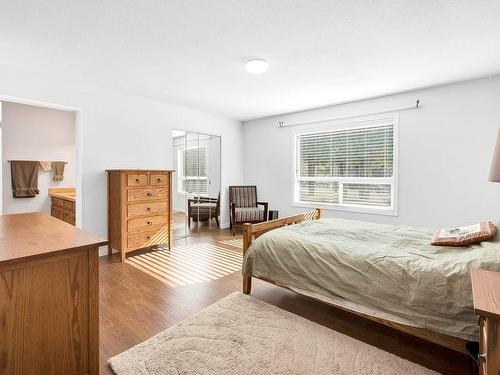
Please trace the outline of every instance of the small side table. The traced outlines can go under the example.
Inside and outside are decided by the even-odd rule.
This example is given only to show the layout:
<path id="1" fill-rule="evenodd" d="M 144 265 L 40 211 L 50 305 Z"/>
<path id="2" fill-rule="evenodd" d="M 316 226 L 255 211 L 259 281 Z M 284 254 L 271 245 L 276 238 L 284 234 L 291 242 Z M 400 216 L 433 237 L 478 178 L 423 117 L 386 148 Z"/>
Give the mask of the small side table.
<path id="1" fill-rule="evenodd" d="M 480 375 L 495 375 L 500 373 L 500 273 L 479 269 L 471 269 L 471 276 L 474 307 L 474 311 L 479 317 L 479 324 L 480 328 L 479 337 L 479 354 L 478 358 Z"/>

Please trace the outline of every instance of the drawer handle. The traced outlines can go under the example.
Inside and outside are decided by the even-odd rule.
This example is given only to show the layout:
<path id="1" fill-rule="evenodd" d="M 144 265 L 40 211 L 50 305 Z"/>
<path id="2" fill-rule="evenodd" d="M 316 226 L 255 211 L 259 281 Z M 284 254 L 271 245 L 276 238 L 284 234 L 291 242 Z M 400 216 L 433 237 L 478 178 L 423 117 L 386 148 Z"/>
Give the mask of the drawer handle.
<path id="1" fill-rule="evenodd" d="M 149 192 L 148 191 L 147 196 L 152 196 L 152 194 L 153 193 Z"/>
<path id="2" fill-rule="evenodd" d="M 149 212 L 152 210 L 150 209 L 152 208 L 148 207 L 145 209 Z"/>
<path id="3" fill-rule="evenodd" d="M 152 222 L 151 221 L 147 221 L 148 226 L 149 225 L 152 225 Z"/>
<path id="4" fill-rule="evenodd" d="M 136 178 L 136 182 L 139 183 L 140 181 L 140 179 L 138 178 Z"/>
<path id="5" fill-rule="evenodd" d="M 161 182 L 161 178 L 157 178 L 157 182 Z"/>
<path id="6" fill-rule="evenodd" d="M 152 238 L 149 236 L 147 236 L 146 239 L 149 240 Z"/>

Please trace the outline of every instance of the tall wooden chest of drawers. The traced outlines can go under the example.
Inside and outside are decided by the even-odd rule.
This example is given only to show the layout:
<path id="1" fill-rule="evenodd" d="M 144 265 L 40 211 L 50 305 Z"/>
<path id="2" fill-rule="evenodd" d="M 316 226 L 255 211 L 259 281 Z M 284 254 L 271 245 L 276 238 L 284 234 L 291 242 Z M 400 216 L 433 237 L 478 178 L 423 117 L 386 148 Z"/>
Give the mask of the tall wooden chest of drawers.
<path id="1" fill-rule="evenodd" d="M 109 255 L 114 248 L 120 252 L 122 261 L 124 261 L 127 252 L 143 248 L 164 244 L 171 248 L 173 241 L 172 202 L 172 170 L 107 170 L 108 182 L 108 225 Z"/>

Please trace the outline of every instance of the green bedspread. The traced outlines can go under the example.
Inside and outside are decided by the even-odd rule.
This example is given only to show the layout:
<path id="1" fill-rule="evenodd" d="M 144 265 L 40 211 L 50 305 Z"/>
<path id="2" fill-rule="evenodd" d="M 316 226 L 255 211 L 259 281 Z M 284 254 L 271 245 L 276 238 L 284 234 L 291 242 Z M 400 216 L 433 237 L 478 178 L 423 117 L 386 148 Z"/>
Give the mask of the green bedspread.
<path id="1" fill-rule="evenodd" d="M 245 257 L 243 265 L 243 276 L 264 277 L 307 294 L 323 296 L 327 300 L 338 301 L 339 297 L 356 305 L 362 306 L 365 311 L 417 327 L 422 327 L 469 339 L 477 336 L 477 319 L 474 315 L 469 271 L 472 267 L 500 271 L 500 244 L 497 240 L 463 248 L 441 247 L 430 246 L 433 231 L 407 226 L 385 225 L 338 219 L 322 219 L 281 228 L 267 232 L 252 243 Z"/>

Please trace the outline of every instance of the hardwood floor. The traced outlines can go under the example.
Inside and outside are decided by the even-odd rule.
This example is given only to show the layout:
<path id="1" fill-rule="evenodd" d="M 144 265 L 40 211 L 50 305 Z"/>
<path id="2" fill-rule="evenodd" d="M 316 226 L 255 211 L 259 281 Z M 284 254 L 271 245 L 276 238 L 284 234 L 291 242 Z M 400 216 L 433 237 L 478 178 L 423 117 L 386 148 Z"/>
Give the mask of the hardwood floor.
<path id="1" fill-rule="evenodd" d="M 241 250 L 237 246 L 241 236 L 233 237 L 227 229 L 213 234 L 207 233 L 176 241 L 174 245 L 183 246 L 184 253 L 192 244 L 194 249 L 191 254 L 183 253 L 191 260 L 185 262 L 172 258 L 170 267 L 164 264 L 162 268 L 152 261 L 143 263 L 142 268 L 133 266 L 130 262 L 120 263 L 119 256 L 101 257 L 100 262 L 100 365 L 102 374 L 113 374 L 106 363 L 108 358 L 126 350 L 192 315 L 234 291 L 241 291 L 241 275 L 239 271 L 231 272 L 221 272 L 230 263 L 232 253 L 241 255 Z M 333 307 L 315 301 L 308 298 L 258 280 L 254 280 L 252 296 L 325 326 L 445 374 L 462 375 L 468 374 L 468 364 L 466 356 L 396 331 L 377 323 L 353 316 Z M 172 280 L 180 280 L 179 273 L 184 272 L 186 276 L 181 283 L 173 283 Z M 158 259 L 169 263 L 168 257 L 161 258 L 159 253 Z M 213 247 L 226 249 L 215 251 Z M 151 265 L 149 271 L 144 265 Z M 141 255 L 133 252 L 134 257 Z"/>

